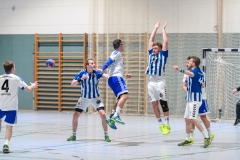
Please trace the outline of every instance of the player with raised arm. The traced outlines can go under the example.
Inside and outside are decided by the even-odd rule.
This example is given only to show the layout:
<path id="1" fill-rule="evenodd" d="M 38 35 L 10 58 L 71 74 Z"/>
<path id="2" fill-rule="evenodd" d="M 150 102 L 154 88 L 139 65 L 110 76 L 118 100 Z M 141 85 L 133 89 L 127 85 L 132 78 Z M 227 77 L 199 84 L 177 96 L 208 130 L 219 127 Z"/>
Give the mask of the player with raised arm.
<path id="1" fill-rule="evenodd" d="M 199 109 L 199 115 L 201 119 L 204 124 L 204 125 L 208 132 L 208 136 L 209 136 L 211 141 L 210 141 L 211 143 L 215 135 L 211 133 L 210 122 L 207 116 L 210 112 L 208 106 L 206 93 L 205 89 L 205 85 L 203 82 L 202 87 L 202 103 Z M 187 85 L 188 75 L 184 74 L 183 79 L 182 86 L 184 91 L 187 92 Z M 190 139 L 192 142 L 192 143 L 194 142 L 193 138 L 193 134 L 195 129 L 195 127 L 191 122 L 191 126 Z M 191 56 L 190 55 L 187 59 L 187 63 L 186 65 L 188 70 L 191 70 L 191 67 L 189 65 L 189 61 L 191 58 Z M 205 78 L 205 73 L 204 75 L 204 80 Z"/>
<path id="2" fill-rule="evenodd" d="M 117 101 L 113 108 L 112 112 L 109 118 L 105 120 L 112 129 L 117 129 L 115 122 L 119 123 L 120 124 L 125 124 L 120 118 L 120 112 L 128 98 L 128 90 L 125 82 L 123 78 L 124 66 L 123 68 L 124 64 L 123 59 L 121 53 L 123 50 L 123 44 L 121 40 L 120 39 L 116 39 L 113 43 L 114 50 L 111 54 L 109 58 L 102 67 L 102 69 L 98 69 L 98 72 L 101 72 L 108 68 L 109 68 L 109 73 L 108 84 L 113 91 L 117 99 Z M 127 74 L 125 79 L 131 78 L 131 74 Z"/>
<path id="3" fill-rule="evenodd" d="M 146 71 L 147 76 L 148 74 L 148 93 L 150 101 L 152 104 L 153 109 L 156 117 L 159 124 L 159 128 L 162 134 L 165 135 L 169 134 L 171 128 L 169 124 L 169 109 L 167 101 L 167 94 L 165 80 L 165 66 L 167 61 L 168 55 L 168 40 L 167 35 L 165 30 L 167 23 L 167 21 L 163 27 L 162 26 L 163 38 L 163 44 L 162 44 L 158 42 L 154 43 L 155 38 L 157 31 L 160 26 L 160 22 L 157 22 L 155 25 L 153 30 L 149 39 L 148 50 L 149 54 L 148 55 L 148 65 Z M 159 101 L 165 116 L 165 125 L 162 121 L 160 112 L 158 104 L 158 100 Z"/>
<path id="4" fill-rule="evenodd" d="M 13 125 L 18 123 L 17 122 L 17 118 L 18 102 L 18 91 L 20 87 L 21 89 L 29 92 L 33 89 L 38 87 L 38 82 L 33 83 L 29 86 L 18 76 L 14 74 L 16 69 L 15 64 L 11 61 L 5 61 L 3 67 L 4 65 L 5 74 L 1 75 L 0 78 L 0 87 L 1 85 L 0 94 L 0 132 L 1 130 L 1 123 L 3 118 L 5 117 L 6 127 L 5 142 L 3 148 L 3 153 L 9 153 L 9 142 L 12 136 Z"/>
<path id="5" fill-rule="evenodd" d="M 234 123 L 234 126 L 238 125 L 240 122 L 240 100 L 239 100 L 236 105 L 236 119 Z M 233 94 L 239 91 L 240 91 L 240 85 L 239 87 L 233 90 L 232 92 Z"/>
<path id="6" fill-rule="evenodd" d="M 181 69 L 177 66 L 173 66 L 173 69 L 180 72 L 185 74 L 188 75 L 187 84 L 187 93 L 186 97 L 187 103 L 184 116 L 186 124 L 186 135 L 187 133 L 185 140 L 177 145 L 181 146 L 192 143 L 191 139 L 190 138 L 191 127 L 191 123 L 195 125 L 199 130 L 202 134 L 204 138 L 204 148 L 206 148 L 211 142 L 210 138 L 206 134 L 202 126 L 198 121 L 197 118 L 200 105 L 201 107 L 202 101 L 202 85 L 204 82 L 204 74 L 199 67 L 200 63 L 200 59 L 199 58 L 195 56 L 191 56 L 191 59 L 190 59 L 188 64 L 191 69 L 190 71 L 182 69 Z"/>
<path id="7" fill-rule="evenodd" d="M 102 120 L 102 126 L 104 131 L 105 139 L 106 142 L 111 142 L 111 141 L 108 134 L 108 127 L 106 121 L 106 115 L 104 109 L 104 105 L 102 100 L 100 96 L 99 89 L 98 85 L 100 78 L 108 78 L 108 75 L 103 73 L 98 73 L 95 69 L 95 60 L 92 58 L 90 58 L 86 60 L 86 69 L 83 70 L 78 73 L 75 77 L 71 83 L 72 86 L 76 86 L 79 82 L 81 85 L 81 95 L 79 99 L 75 108 L 75 111 L 73 115 L 72 122 L 72 135 L 66 140 L 69 141 L 75 141 L 76 139 L 76 133 L 78 125 L 78 119 L 83 111 L 86 111 L 87 107 L 91 105 L 97 110 Z"/>

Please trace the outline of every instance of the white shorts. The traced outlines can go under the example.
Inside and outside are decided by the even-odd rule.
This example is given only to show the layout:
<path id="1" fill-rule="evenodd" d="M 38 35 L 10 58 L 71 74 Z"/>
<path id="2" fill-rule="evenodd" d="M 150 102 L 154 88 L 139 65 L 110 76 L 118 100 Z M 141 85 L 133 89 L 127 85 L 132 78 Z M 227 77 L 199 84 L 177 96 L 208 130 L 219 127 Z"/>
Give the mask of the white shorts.
<path id="1" fill-rule="evenodd" d="M 184 118 L 191 119 L 197 119 L 197 118 L 199 114 L 199 109 L 202 103 L 203 102 L 189 101 L 188 100 L 185 110 Z"/>
<path id="2" fill-rule="evenodd" d="M 98 109 L 96 108 L 103 107 L 104 107 L 104 105 L 101 98 L 99 97 L 90 99 L 86 98 L 80 97 L 77 104 L 75 108 L 81 109 L 85 111 L 86 111 L 87 107 L 90 105 L 92 105 L 95 109 L 96 110 Z"/>
<path id="3" fill-rule="evenodd" d="M 160 100 L 167 101 L 167 93 L 166 89 L 165 80 L 162 80 L 158 82 L 149 81 L 148 84 L 148 93 L 150 102 L 156 101 Z"/>

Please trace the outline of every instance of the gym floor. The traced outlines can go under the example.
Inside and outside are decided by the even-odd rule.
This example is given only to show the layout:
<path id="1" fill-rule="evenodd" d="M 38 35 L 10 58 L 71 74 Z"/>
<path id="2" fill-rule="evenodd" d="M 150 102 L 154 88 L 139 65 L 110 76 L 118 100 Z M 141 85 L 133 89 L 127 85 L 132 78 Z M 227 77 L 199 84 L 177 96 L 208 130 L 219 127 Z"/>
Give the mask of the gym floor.
<path id="1" fill-rule="evenodd" d="M 161 159 L 168 160 L 206 160 L 213 159 L 224 160 L 228 159 L 235 160 L 240 160 L 240 126 L 233 126 L 234 122 L 230 123 L 211 123 L 212 132 L 216 135 L 212 143 L 208 148 L 203 148 L 203 138 L 201 133 L 196 128 L 194 135 L 195 144 L 179 147 L 177 144 L 185 138 L 185 126 L 183 118 L 170 118 L 171 132 L 169 135 L 162 136 L 158 128 L 158 124 L 155 117 L 139 116 L 120 116 L 127 125 L 117 125 L 118 129 L 116 130 L 109 129 L 109 135 L 112 141 L 109 143 L 104 141 L 104 135 L 101 124 L 101 120 L 98 114 L 90 114 L 84 113 L 80 116 L 77 134 L 77 140 L 70 142 L 66 140 L 72 133 L 71 129 L 72 111 L 69 112 L 65 111 L 61 112 L 53 111 L 32 111 L 20 110 L 18 113 L 18 124 L 13 129 L 13 135 L 9 145 L 10 153 L 6 154 L 0 153 L 0 159 L 9 160 L 25 160 L 29 159 L 60 160 L 114 160 L 146 160 L 144 159 L 157 160 Z M 2 126 L 2 130 L 0 134 L 0 144 L 3 145 L 5 133 L 5 124 L 3 121 Z"/>

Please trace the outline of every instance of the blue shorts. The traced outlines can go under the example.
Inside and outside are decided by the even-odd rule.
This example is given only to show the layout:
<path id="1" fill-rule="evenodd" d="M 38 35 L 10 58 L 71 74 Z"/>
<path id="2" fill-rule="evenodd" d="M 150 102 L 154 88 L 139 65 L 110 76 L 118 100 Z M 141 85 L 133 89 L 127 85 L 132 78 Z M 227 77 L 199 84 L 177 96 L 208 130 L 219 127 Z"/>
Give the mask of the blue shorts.
<path id="1" fill-rule="evenodd" d="M 9 124 L 10 125 L 16 124 L 17 122 L 17 111 L 16 110 L 4 111 L 0 110 L 0 119 L 2 119 L 5 115 L 6 117 L 5 118 L 5 122 Z"/>
<path id="2" fill-rule="evenodd" d="M 199 109 L 199 115 L 204 115 L 210 113 L 208 106 L 207 100 L 204 100 L 203 98 L 202 103 L 202 104 Z"/>
<path id="3" fill-rule="evenodd" d="M 118 98 L 119 98 L 120 95 L 124 93 L 128 93 L 128 90 L 124 80 L 122 77 L 114 76 L 112 78 L 111 76 L 108 80 L 108 84 L 113 91 L 117 99 Z"/>

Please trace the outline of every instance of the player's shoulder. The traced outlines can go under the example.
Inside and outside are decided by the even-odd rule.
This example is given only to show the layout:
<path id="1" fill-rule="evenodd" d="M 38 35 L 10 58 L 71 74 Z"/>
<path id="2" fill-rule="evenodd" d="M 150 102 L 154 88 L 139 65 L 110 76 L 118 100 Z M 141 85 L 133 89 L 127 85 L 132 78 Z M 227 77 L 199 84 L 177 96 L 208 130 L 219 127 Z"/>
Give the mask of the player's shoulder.
<path id="1" fill-rule="evenodd" d="M 82 69 L 84 70 L 81 70 L 77 73 L 79 74 L 83 74 L 87 72 L 86 69 Z"/>
<path id="2" fill-rule="evenodd" d="M 110 54 L 115 55 L 120 54 L 120 51 L 116 50 L 115 50 Z"/>

